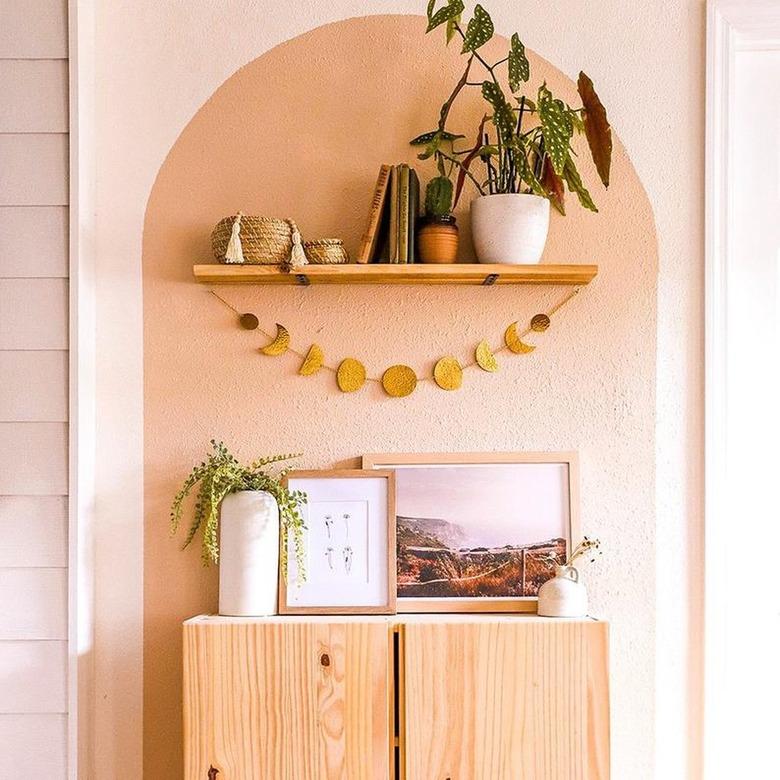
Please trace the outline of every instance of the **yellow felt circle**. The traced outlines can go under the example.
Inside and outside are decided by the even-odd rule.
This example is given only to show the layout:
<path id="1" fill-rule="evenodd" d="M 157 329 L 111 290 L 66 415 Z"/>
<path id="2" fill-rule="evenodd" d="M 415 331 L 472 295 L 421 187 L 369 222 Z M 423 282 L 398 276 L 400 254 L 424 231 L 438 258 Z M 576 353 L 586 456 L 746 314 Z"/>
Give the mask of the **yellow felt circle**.
<path id="1" fill-rule="evenodd" d="M 361 388 L 365 382 L 366 378 L 366 370 L 363 364 L 355 358 L 346 358 L 340 364 L 337 371 L 337 384 L 342 392 L 353 392 Z"/>
<path id="2" fill-rule="evenodd" d="M 445 356 L 438 361 L 434 368 L 434 380 L 439 387 L 445 390 L 455 390 L 460 388 L 462 384 L 463 370 L 458 360 L 451 356 Z"/>
<path id="3" fill-rule="evenodd" d="M 388 395 L 395 397 L 404 397 L 410 395 L 415 389 L 417 385 L 417 378 L 413 369 L 405 365 L 394 365 L 387 369 L 382 376 L 382 384 L 385 391 Z"/>
<path id="4" fill-rule="evenodd" d="M 545 314 L 537 314 L 532 318 L 531 323 L 531 329 L 538 332 L 544 332 L 549 328 L 550 324 L 550 318 Z"/>
<path id="5" fill-rule="evenodd" d="M 259 350 L 264 354 L 271 356 L 277 356 L 286 352 L 290 344 L 290 334 L 282 325 L 277 323 L 277 333 L 275 339 L 270 343 Z"/>
<path id="6" fill-rule="evenodd" d="M 513 353 L 520 354 L 526 354 L 532 352 L 536 347 L 522 341 L 517 332 L 517 321 L 508 326 L 504 335 L 506 345 Z"/>
<path id="7" fill-rule="evenodd" d="M 487 342 L 483 340 L 478 345 L 475 351 L 475 359 L 480 368 L 489 372 L 494 372 L 498 370 L 498 364 Z"/>
<path id="8" fill-rule="evenodd" d="M 310 348 L 300 368 L 298 373 L 303 376 L 309 376 L 315 374 L 322 367 L 324 360 L 324 354 L 319 344 L 313 343 Z"/>

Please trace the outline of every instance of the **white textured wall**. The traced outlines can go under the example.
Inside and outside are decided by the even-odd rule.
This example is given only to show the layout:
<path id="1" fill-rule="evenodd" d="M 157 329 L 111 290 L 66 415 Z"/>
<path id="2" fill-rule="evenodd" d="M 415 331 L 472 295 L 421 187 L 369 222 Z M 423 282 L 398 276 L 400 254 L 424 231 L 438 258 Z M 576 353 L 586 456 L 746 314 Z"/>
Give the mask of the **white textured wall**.
<path id="1" fill-rule="evenodd" d="M 614 662 L 623 670 L 616 695 L 629 702 L 633 674 L 642 690 L 648 685 L 647 674 L 655 674 L 656 700 L 650 727 L 626 731 L 626 722 L 616 724 L 616 762 L 636 769 L 632 777 L 651 778 L 654 752 L 658 778 L 696 777 L 698 734 L 689 721 L 696 715 L 698 630 L 695 618 L 700 591 L 699 528 L 701 501 L 701 271 L 702 265 L 703 3 L 697 1 L 637 4 L 614 0 L 603 3 L 529 0 L 521 6 L 507 0 L 495 0 L 488 6 L 502 34 L 518 29 L 527 45 L 573 77 L 583 67 L 593 78 L 654 207 L 660 250 L 658 313 L 656 516 L 643 523 L 643 538 L 621 557 L 621 548 L 611 549 L 610 581 L 598 585 L 606 590 L 626 588 L 637 595 L 636 614 L 647 616 L 645 638 L 635 646 L 623 646 Z M 99 455 L 103 518 L 123 543 L 106 547 L 112 574 L 98 608 L 98 620 L 110 625 L 116 606 L 128 616 L 119 623 L 132 629 L 141 594 L 141 355 L 140 252 L 144 208 L 155 176 L 170 146 L 199 106 L 236 69 L 278 43 L 327 22 L 368 13 L 422 13 L 417 2 L 300 2 L 290 12 L 265 2 L 105 2 L 98 12 L 98 229 L 100 404 Z M 122 639 L 122 655 L 106 656 L 96 681 L 128 704 L 121 730 L 108 718 L 102 720 L 106 742 L 126 751 L 122 765 L 132 777 L 140 729 L 137 690 L 140 641 L 131 630 Z M 642 696 L 630 721 L 646 723 L 654 704 Z M 632 257 L 625 257 L 626 273 L 630 273 Z"/>

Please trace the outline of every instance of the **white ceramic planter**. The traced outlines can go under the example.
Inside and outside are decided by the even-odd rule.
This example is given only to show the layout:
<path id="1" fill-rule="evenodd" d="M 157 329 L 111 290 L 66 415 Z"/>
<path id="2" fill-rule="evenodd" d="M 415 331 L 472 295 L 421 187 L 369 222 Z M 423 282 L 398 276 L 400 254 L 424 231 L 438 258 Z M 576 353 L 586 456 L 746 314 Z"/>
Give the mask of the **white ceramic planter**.
<path id="1" fill-rule="evenodd" d="M 220 518 L 219 615 L 236 616 L 263 616 L 277 614 L 279 555 L 279 512 L 277 502 L 271 494 L 264 491 L 243 491 L 226 495 L 221 505 Z"/>
<path id="2" fill-rule="evenodd" d="M 572 566 L 556 566 L 554 577 L 546 582 L 539 588 L 537 613 L 542 616 L 555 617 L 583 617 L 587 615 L 588 609 L 588 600 L 586 588 L 579 580 L 578 570 Z"/>
<path id="3" fill-rule="evenodd" d="M 530 194 L 517 193 L 480 196 L 471 201 L 471 224 L 473 241 L 478 259 L 480 263 L 533 264 L 539 263 L 545 246 L 550 221 L 550 202 L 545 198 Z"/>

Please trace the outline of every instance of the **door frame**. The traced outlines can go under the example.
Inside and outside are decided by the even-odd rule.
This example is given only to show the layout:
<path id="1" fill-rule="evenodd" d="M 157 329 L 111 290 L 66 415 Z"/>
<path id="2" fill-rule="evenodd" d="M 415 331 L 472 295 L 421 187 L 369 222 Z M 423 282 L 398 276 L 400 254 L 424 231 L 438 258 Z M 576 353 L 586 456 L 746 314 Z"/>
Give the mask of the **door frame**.
<path id="1" fill-rule="evenodd" d="M 96 496 L 95 469 L 96 437 L 96 305 L 94 248 L 94 0 L 68 0 L 69 96 L 69 418 L 68 575 L 68 700 L 67 771 L 69 780 L 94 778 L 94 692 L 93 673 L 95 646 L 95 548 L 93 543 Z"/>
<path id="2" fill-rule="evenodd" d="M 728 264 L 734 252 L 728 223 L 732 205 L 729 198 L 731 149 L 735 141 L 730 118 L 734 103 L 734 54 L 741 49 L 780 48 L 780 5 L 774 0 L 707 0 L 707 23 L 705 186 L 705 524 L 704 547 L 705 574 L 704 681 L 704 777 L 718 779 L 723 753 L 730 745 L 722 702 L 723 680 L 727 670 L 725 649 L 726 619 L 726 580 L 728 548 L 726 508 L 726 460 L 728 408 L 727 388 L 728 354 L 724 348 L 728 334 L 727 305 Z"/>

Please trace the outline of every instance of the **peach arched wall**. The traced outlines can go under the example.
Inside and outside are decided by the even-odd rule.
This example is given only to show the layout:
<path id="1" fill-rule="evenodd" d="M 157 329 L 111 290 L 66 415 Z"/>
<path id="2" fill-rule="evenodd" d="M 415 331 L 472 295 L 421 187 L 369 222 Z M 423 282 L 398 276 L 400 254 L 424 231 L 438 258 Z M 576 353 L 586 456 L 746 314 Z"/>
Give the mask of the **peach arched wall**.
<path id="1" fill-rule="evenodd" d="M 389 399 L 374 385 L 354 395 L 341 395 L 328 372 L 306 379 L 297 376 L 297 357 L 265 358 L 256 353 L 263 337 L 237 329 L 233 316 L 191 279 L 191 264 L 210 261 L 209 232 L 219 218 L 237 211 L 295 217 L 305 237 L 340 236 L 353 251 L 361 232 L 379 163 L 408 160 L 428 179 L 432 166 L 415 160 L 407 139 L 434 126 L 440 104 L 458 75 L 462 60 L 436 36 L 424 36 L 424 19 L 412 16 L 373 16 L 328 24 L 278 46 L 231 75 L 184 128 L 161 168 L 148 202 L 143 240 L 145 501 L 144 777 L 180 777 L 180 622 L 184 617 L 216 608 L 216 570 L 203 571 L 195 548 L 183 554 L 167 534 L 168 507 L 180 481 L 212 437 L 222 438 L 242 455 L 303 450 L 302 467 L 356 466 L 361 453 L 375 451 L 580 450 L 583 531 L 602 537 L 607 552 L 589 578 L 595 611 L 613 620 L 614 777 L 650 778 L 653 741 L 636 739 L 653 731 L 656 297 L 657 249 L 651 206 L 623 146 L 617 138 L 611 188 L 605 194 L 590 175 L 588 182 L 601 211 L 596 216 L 571 205 L 569 217 L 553 219 L 545 262 L 598 262 L 601 274 L 556 319 L 532 356 L 504 359 L 497 375 L 472 371 L 459 392 L 449 394 L 424 384 L 409 399 Z M 394 362 L 406 362 L 425 374 L 438 356 L 451 352 L 465 359 L 482 337 L 498 344 L 505 325 L 549 308 L 565 291 L 561 288 L 235 288 L 221 290 L 241 310 L 257 312 L 264 329 L 284 322 L 300 349 L 316 339 L 334 360 L 354 354 L 375 374 Z M 533 87 L 544 79 L 565 97 L 577 99 L 573 83 L 549 63 L 532 54 Z M 476 96 L 458 109 L 469 134 L 481 109 Z M 507 45 L 498 38 L 486 48 L 491 56 Z M 462 257 L 471 257 L 468 230 L 464 229 Z"/>

